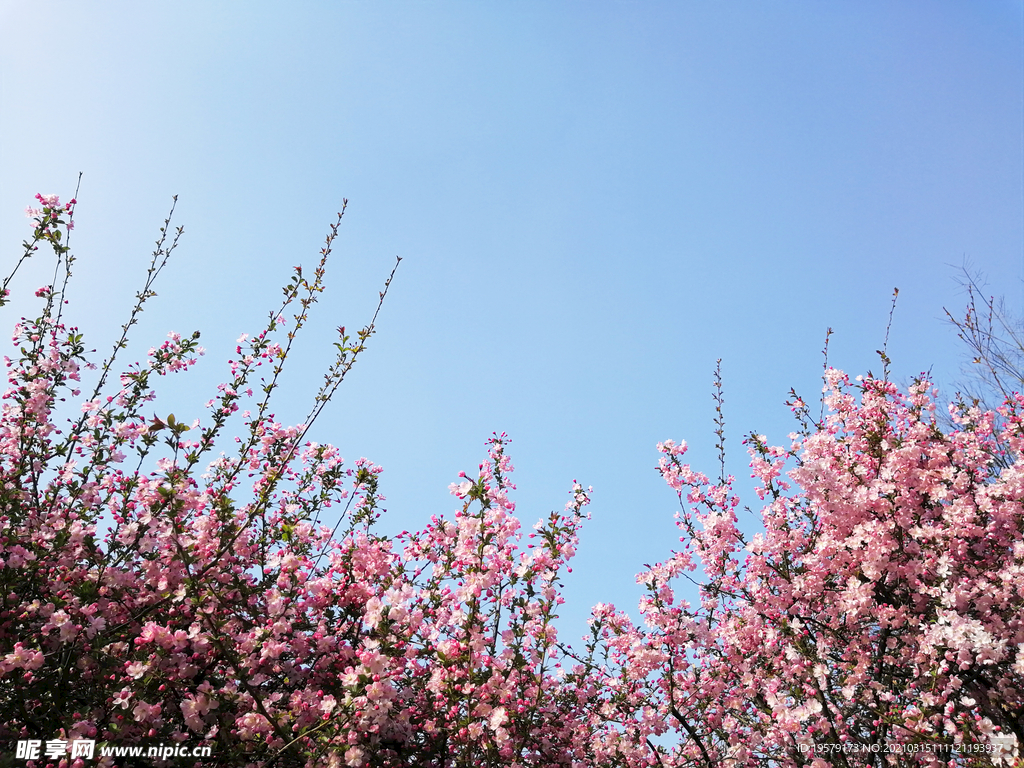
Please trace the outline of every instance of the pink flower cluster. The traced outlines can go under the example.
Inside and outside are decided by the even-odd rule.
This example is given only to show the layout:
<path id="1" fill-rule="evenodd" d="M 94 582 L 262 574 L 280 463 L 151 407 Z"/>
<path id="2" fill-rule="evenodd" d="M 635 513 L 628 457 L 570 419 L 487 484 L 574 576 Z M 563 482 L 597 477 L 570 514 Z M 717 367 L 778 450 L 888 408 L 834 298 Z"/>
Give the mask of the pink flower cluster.
<path id="1" fill-rule="evenodd" d="M 32 220 L 33 228 L 39 230 L 42 235 L 49 235 L 62 226 L 67 230 L 74 229 L 74 223 L 71 215 L 78 200 L 72 199 L 62 206 L 58 194 L 37 194 L 36 198 L 42 207 L 38 208 L 28 206 L 25 210 L 26 216 Z M 67 213 L 69 219 L 65 221 L 61 218 Z"/>

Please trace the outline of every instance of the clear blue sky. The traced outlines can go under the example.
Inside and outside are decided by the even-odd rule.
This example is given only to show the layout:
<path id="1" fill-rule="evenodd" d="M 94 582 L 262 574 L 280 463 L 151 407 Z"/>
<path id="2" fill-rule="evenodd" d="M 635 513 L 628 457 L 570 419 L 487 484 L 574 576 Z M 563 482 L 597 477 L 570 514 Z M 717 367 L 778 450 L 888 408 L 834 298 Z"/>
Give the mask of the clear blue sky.
<path id="1" fill-rule="evenodd" d="M 342 198 L 350 199 L 328 291 L 285 384 L 292 397 L 277 406 L 281 419 L 300 420 L 330 357 L 333 327 L 366 323 L 395 254 L 404 258 L 370 349 L 314 434 L 384 466 L 389 530 L 411 528 L 457 507 L 446 488 L 460 470 L 474 471 L 491 431 L 509 432 L 517 472 L 519 512 L 527 525 L 566 502 L 573 477 L 595 488 L 593 510 L 569 586 L 568 635 L 578 636 L 589 605 L 610 600 L 635 613 L 634 573 L 673 547 L 675 499 L 654 471 L 657 440 L 686 438 L 696 466 L 715 470 L 710 371 L 723 358 L 731 471 L 746 477 L 742 435 L 753 428 L 782 443 L 794 425 L 783 402 L 790 387 L 816 397 L 825 329 L 834 328 L 831 362 L 854 374 L 876 369 L 893 287 L 901 289 L 889 346 L 897 379 L 929 369 L 944 388 L 956 379 L 961 352 L 942 312 L 964 304 L 953 277 L 966 258 L 1018 309 L 1022 291 L 1022 2 L 957 2 L 265 2 L 90 3 L 0 0 L 0 235 L 8 262 L 29 230 L 22 211 L 37 191 L 71 196 L 79 170 L 84 173 L 73 246 L 80 259 L 72 294 L 75 317 L 95 346 L 107 349 L 140 284 L 151 244 L 174 193 L 185 237 L 136 336 L 138 355 L 169 331 L 201 329 L 208 356 L 156 409 L 200 416 L 236 336 L 259 328 L 294 263 L 311 265 Z M 42 264 L 21 277 L 16 292 L 44 283 Z M 6 313 L 8 327 L 28 303 Z"/>

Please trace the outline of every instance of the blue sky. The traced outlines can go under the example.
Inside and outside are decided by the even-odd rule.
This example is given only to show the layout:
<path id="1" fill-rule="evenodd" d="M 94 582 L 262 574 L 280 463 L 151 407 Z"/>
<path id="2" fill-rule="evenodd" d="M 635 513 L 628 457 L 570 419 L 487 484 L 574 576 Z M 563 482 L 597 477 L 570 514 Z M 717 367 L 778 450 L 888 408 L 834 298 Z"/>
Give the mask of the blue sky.
<path id="1" fill-rule="evenodd" d="M 711 370 L 723 358 L 730 470 L 747 477 L 742 435 L 754 429 L 781 443 L 795 426 L 783 404 L 790 387 L 815 398 L 825 330 L 832 326 L 831 362 L 853 374 L 877 369 L 893 287 L 901 288 L 889 346 L 898 380 L 928 370 L 947 389 L 956 381 L 962 353 L 942 311 L 965 303 L 954 278 L 966 259 L 1019 310 L 1023 247 L 1022 2 L 710 2 L 102 3 L 0 0 L 0 233 L 8 262 L 29 230 L 22 211 L 37 191 L 71 196 L 79 170 L 84 172 L 73 245 L 80 260 L 72 293 L 75 319 L 99 349 L 108 348 L 139 287 L 153 239 L 175 193 L 184 239 L 135 335 L 137 356 L 171 330 L 201 330 L 208 355 L 156 408 L 199 417 L 239 333 L 257 330 L 295 263 L 311 265 L 342 198 L 350 200 L 326 294 L 284 384 L 289 393 L 276 410 L 283 420 L 300 421 L 330 356 L 333 328 L 365 324 L 396 254 L 404 257 L 370 349 L 314 432 L 316 438 L 384 465 L 388 531 L 414 528 L 457 507 L 447 488 L 460 470 L 474 471 L 491 432 L 508 432 L 517 472 L 519 512 L 527 525 L 564 504 L 574 477 L 596 492 L 568 588 L 567 632 L 576 637 L 590 604 L 613 601 L 635 614 L 634 572 L 666 555 L 675 542 L 675 499 L 654 471 L 658 440 L 686 438 L 695 466 L 715 471 Z M 20 278 L 16 292 L 45 282 L 41 263 Z M 7 309 L 9 326 L 30 304 Z"/>

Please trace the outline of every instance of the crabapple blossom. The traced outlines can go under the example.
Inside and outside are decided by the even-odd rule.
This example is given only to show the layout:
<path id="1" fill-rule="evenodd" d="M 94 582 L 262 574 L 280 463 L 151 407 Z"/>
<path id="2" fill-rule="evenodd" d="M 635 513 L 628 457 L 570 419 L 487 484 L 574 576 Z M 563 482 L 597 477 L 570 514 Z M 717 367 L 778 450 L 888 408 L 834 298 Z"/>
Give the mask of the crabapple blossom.
<path id="1" fill-rule="evenodd" d="M 188 371 L 202 353 L 197 335 L 172 333 L 140 363 L 114 369 L 124 336 L 87 386 L 81 375 L 91 367 L 79 332 L 64 325 L 57 284 L 37 294 L 44 303 L 38 318 L 19 322 L 14 337 L 21 356 L 7 360 L 8 387 L 0 404 L 0 738 L 77 733 L 115 744 L 194 738 L 214 741 L 212 765 L 437 765 L 472 759 L 498 764 L 571 764 L 586 755 L 578 724 L 566 711 L 555 626 L 560 572 L 571 553 L 589 496 L 576 484 L 567 512 L 553 514 L 532 533 L 539 545 L 527 548 L 510 497 L 512 468 L 505 437 L 495 437 L 476 477 L 460 483 L 460 508 L 451 520 L 435 517 L 422 532 L 391 538 L 378 533 L 380 467 L 362 458 L 348 465 L 333 447 L 307 439 L 310 425 L 364 348 L 373 324 L 351 337 L 341 329 L 337 355 L 305 424 L 290 426 L 276 422 L 269 403 L 294 338 L 323 287 L 324 267 L 338 229 L 334 224 L 312 277 L 298 269 L 264 330 L 240 338 L 225 380 L 200 420 L 153 415 L 154 381 Z M 64 266 L 70 210 L 44 196 L 28 252 L 48 241 Z M 167 220 L 132 318 L 152 294 L 152 281 L 178 242 Z"/>
<path id="2" fill-rule="evenodd" d="M 37 292 L 39 316 L 16 323 L 0 419 L 0 741 L 84 737 L 116 745 L 201 739 L 212 743 L 212 757 L 194 765 L 577 768 L 719 766 L 996 765 L 994 754 L 965 749 L 1024 737 L 1024 397 L 1012 396 L 997 414 L 954 403 L 951 430 L 939 428 L 936 392 L 923 380 L 902 391 L 884 378 L 851 379 L 835 369 L 826 372 L 825 419 L 777 448 L 755 433 L 747 441 L 761 514 L 746 520 L 731 475 L 714 482 L 685 462 L 686 442 L 662 442 L 658 471 L 681 501 L 677 519 L 683 547 L 641 572 L 640 624 L 609 603 L 595 605 L 581 648 L 560 641 L 555 625 L 592 490 L 574 481 L 565 508 L 524 527 L 517 515 L 508 437 L 495 434 L 476 473 L 458 473 L 451 516 L 434 515 L 421 530 L 388 537 L 379 531 L 383 469 L 366 458 L 347 463 L 333 446 L 312 440 L 308 432 L 373 335 L 374 321 L 353 336 L 338 328 L 337 354 L 302 424 L 281 424 L 270 407 L 293 343 L 324 287 L 325 266 L 341 221 L 332 225 L 312 275 L 297 268 L 263 330 L 239 336 L 224 379 L 200 417 L 155 413 L 155 382 L 186 374 L 202 354 L 198 334 L 172 333 L 139 363 L 120 365 L 129 332 L 181 233 L 165 221 L 142 292 L 109 358 L 96 365 L 63 314 L 73 204 L 41 195 L 23 260 L 47 242 L 57 258 L 59 280 Z M 807 401 L 794 397 L 789 406 L 805 415 Z M 684 583 L 700 579 L 696 598 Z"/>
<path id="3" fill-rule="evenodd" d="M 969 751 L 965 744 L 990 749 L 1000 740 L 1024 741 L 1024 468 L 1024 397 L 1013 395 L 995 416 L 957 403 L 951 407 L 953 430 L 943 432 L 936 417 L 936 393 L 921 379 L 904 392 L 885 379 L 863 378 L 854 383 L 834 368 L 826 373 L 828 418 L 786 448 L 771 447 L 764 436 L 752 434 L 747 441 L 762 507 L 753 536 L 741 531 L 733 477 L 716 484 L 683 462 L 686 443 L 662 442 L 659 472 L 679 497 L 683 549 L 637 576 L 649 593 L 640 603 L 641 626 L 610 606 L 597 606 L 592 622 L 593 649 L 602 649 L 610 662 L 599 667 L 592 652 L 573 673 L 580 682 L 594 679 L 595 742 L 619 765 L 994 765 L 992 751 Z M 678 580 L 699 567 L 704 575 L 696 608 L 677 593 Z M 845 743 L 845 751 L 814 751 Z"/>

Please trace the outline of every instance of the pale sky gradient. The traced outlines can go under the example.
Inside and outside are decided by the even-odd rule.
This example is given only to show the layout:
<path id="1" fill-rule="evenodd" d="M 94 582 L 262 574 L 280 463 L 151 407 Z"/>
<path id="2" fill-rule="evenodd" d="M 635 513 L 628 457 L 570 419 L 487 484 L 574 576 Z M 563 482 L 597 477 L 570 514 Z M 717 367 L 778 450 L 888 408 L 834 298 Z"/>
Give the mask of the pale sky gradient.
<path id="1" fill-rule="evenodd" d="M 854 375 L 876 369 L 893 287 L 901 291 L 888 348 L 900 381 L 928 369 L 943 388 L 955 381 L 962 352 L 942 313 L 965 302 L 953 278 L 965 258 L 1019 309 L 1022 290 L 1022 5 L 1021 0 L 848 2 L 252 2 L 100 3 L 0 0 L 0 234 L 8 263 L 29 231 L 23 212 L 37 191 L 70 197 L 79 171 L 84 173 L 73 246 L 80 260 L 72 294 L 75 320 L 99 349 L 107 349 L 141 282 L 152 241 L 174 194 L 186 236 L 135 336 L 137 355 L 172 331 L 202 330 L 208 356 L 158 407 L 183 419 L 201 415 L 237 335 L 257 330 L 296 262 L 311 266 L 342 197 L 350 200 L 326 294 L 285 383 L 292 398 L 277 405 L 282 420 L 300 420 L 330 358 L 333 327 L 365 324 L 396 254 L 404 258 L 371 347 L 314 435 L 385 466 L 386 530 L 417 527 L 458 505 L 446 490 L 460 470 L 474 471 L 491 431 L 510 433 L 520 513 L 526 526 L 565 503 L 574 477 L 596 490 L 569 588 L 567 637 L 579 636 L 590 604 L 613 601 L 636 615 L 634 573 L 675 545 L 673 495 L 653 470 L 658 440 L 687 438 L 695 466 L 715 471 L 711 370 L 723 358 L 731 472 L 747 477 L 742 435 L 753 429 L 782 444 L 794 425 L 783 403 L 790 387 L 816 398 L 825 328 L 834 328 L 830 360 Z M 16 294 L 45 282 L 41 263 L 17 280 Z M 5 310 L 8 328 L 29 303 Z"/>

